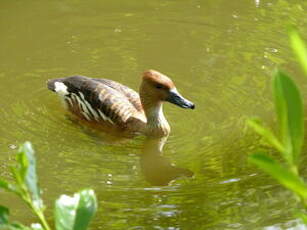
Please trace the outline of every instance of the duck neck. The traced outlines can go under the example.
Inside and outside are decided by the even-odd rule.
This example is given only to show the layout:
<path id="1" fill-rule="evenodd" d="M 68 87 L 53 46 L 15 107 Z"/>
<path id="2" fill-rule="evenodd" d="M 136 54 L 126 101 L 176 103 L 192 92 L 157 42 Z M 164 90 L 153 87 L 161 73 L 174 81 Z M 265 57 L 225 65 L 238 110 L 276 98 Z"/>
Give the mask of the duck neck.
<path id="1" fill-rule="evenodd" d="M 143 103 L 143 106 L 145 113 L 147 119 L 146 130 L 147 135 L 152 136 L 166 136 L 168 135 L 170 131 L 170 127 L 163 113 L 163 105 L 161 101 L 159 101 L 155 103 Z"/>

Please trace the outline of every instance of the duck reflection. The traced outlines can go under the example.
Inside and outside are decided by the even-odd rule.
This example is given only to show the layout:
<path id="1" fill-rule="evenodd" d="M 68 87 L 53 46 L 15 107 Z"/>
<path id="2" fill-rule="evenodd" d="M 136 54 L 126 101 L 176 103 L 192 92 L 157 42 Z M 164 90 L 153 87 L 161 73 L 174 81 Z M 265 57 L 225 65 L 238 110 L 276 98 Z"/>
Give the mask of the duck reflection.
<path id="1" fill-rule="evenodd" d="M 143 150 L 142 154 L 140 158 L 140 164 L 142 172 L 146 180 L 152 185 L 159 186 L 163 186 L 167 185 L 172 181 L 176 179 L 184 176 L 188 177 L 192 177 L 194 173 L 188 169 L 177 167 L 173 164 L 172 164 L 170 160 L 163 156 L 163 148 L 166 142 L 167 136 L 162 138 L 147 138 L 144 143 Z"/>
<path id="2" fill-rule="evenodd" d="M 188 169 L 177 167 L 167 158 L 163 154 L 163 148 L 168 138 L 169 137 L 155 138 L 151 137 L 147 137 L 144 141 L 142 145 L 143 146 L 142 151 L 140 155 L 140 163 L 141 171 L 146 181 L 155 186 L 163 186 L 167 185 L 171 182 L 178 178 L 183 177 L 192 177 L 194 173 Z M 99 144 L 123 144 L 132 140 L 130 138 L 118 136 L 114 136 L 107 133 L 100 132 L 87 126 L 80 124 L 78 120 L 70 119 L 73 123 L 78 124 L 82 131 L 88 135 L 92 137 L 93 140 Z"/>

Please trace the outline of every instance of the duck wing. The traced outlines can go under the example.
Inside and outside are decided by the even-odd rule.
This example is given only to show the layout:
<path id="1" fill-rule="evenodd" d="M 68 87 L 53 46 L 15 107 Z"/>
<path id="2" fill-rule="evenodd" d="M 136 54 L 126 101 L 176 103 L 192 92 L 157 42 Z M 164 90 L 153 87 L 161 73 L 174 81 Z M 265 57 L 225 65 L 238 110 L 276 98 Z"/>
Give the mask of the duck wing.
<path id="1" fill-rule="evenodd" d="M 126 97 L 134 106 L 138 111 L 142 111 L 143 110 L 139 95 L 136 91 L 124 85 L 112 80 L 106 79 L 96 79 L 96 78 L 92 80 L 94 80 L 102 83 L 118 91 L 124 95 L 126 96 Z"/>
<path id="2" fill-rule="evenodd" d="M 139 106 L 137 101 L 138 95 L 136 92 L 129 88 L 113 81 L 105 79 L 93 79 L 82 76 L 73 76 L 69 77 L 49 80 L 47 84 L 50 90 L 54 91 L 62 97 L 67 104 L 68 108 L 74 113 L 84 118 L 89 121 L 106 122 L 123 127 L 126 125 L 128 119 L 140 112 L 135 105 Z M 134 99 L 129 100 L 129 94 Z"/>

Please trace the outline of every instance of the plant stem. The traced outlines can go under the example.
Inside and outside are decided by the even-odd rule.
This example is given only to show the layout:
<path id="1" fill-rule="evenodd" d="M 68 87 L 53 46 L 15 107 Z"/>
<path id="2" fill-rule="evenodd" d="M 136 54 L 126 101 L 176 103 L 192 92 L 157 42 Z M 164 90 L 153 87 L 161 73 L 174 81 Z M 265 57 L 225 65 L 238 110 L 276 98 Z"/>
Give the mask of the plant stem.
<path id="1" fill-rule="evenodd" d="M 42 225 L 45 230 L 50 230 L 50 228 L 47 222 L 43 213 L 44 212 L 38 211 L 40 212 L 36 212 L 37 215 Z"/>
<path id="2" fill-rule="evenodd" d="M 46 220 L 44 215 L 41 209 L 36 208 L 33 204 L 32 200 L 29 193 L 26 190 L 23 197 L 22 197 L 23 199 L 32 210 L 35 215 L 36 213 L 36 215 L 38 218 L 40 222 L 41 223 L 44 230 L 51 230 L 51 229 L 47 221 Z"/>

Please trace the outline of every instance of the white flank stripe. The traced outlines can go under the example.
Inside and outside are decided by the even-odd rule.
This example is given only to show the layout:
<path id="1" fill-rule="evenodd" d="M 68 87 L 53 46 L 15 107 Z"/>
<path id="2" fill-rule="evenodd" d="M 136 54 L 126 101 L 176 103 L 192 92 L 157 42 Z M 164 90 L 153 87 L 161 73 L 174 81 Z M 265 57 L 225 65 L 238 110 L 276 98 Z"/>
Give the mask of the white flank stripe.
<path id="1" fill-rule="evenodd" d="M 128 109 L 127 111 L 124 107 L 124 110 L 122 114 L 124 121 L 126 122 L 129 117 L 130 117 L 131 113 Z"/>
<path id="2" fill-rule="evenodd" d="M 79 94 L 82 100 L 85 101 L 85 98 L 83 93 L 81 92 L 79 92 Z"/>
<path id="3" fill-rule="evenodd" d="M 71 106 L 72 108 L 73 104 L 71 98 L 67 97 L 64 98 L 69 102 L 69 103 Z"/>
<path id="4" fill-rule="evenodd" d="M 88 101 L 87 101 L 82 93 L 83 92 L 79 92 L 80 95 L 84 102 L 86 106 L 91 112 L 94 116 L 95 120 L 99 121 L 99 115 L 97 113 L 92 107 Z"/>
<path id="5" fill-rule="evenodd" d="M 86 107 L 86 103 L 83 103 L 83 101 L 87 102 L 86 101 L 83 94 L 80 92 L 79 93 L 81 97 L 81 99 L 79 97 L 80 101 L 82 99 L 83 99 L 82 103 L 83 104 L 85 108 L 84 107 L 85 112 L 87 112 L 90 116 L 90 112 L 87 106 Z"/>
<path id="6" fill-rule="evenodd" d="M 98 113 L 99 113 L 103 120 L 108 121 L 112 124 L 114 124 L 114 122 L 109 118 L 100 110 L 98 108 Z"/>
<path id="7" fill-rule="evenodd" d="M 123 118 L 125 123 L 126 122 L 130 116 L 132 114 L 128 111 L 126 111 L 123 113 Z"/>
<path id="8" fill-rule="evenodd" d="M 84 111 L 85 109 L 84 108 L 84 104 L 78 96 L 74 94 L 75 97 L 78 102 L 78 103 L 81 109 L 82 108 Z"/>
<path id="9" fill-rule="evenodd" d="M 78 107 L 81 107 L 79 102 L 75 94 L 73 93 L 72 92 L 71 96 L 75 102 L 76 103 L 78 104 Z"/>
<path id="10" fill-rule="evenodd" d="M 101 118 L 106 121 L 107 119 L 107 118 L 98 108 L 98 112 Z"/>
<path id="11" fill-rule="evenodd" d="M 97 110 L 93 109 L 93 108 L 90 103 L 86 100 L 84 94 L 81 92 L 79 92 L 80 97 L 76 94 L 75 93 L 71 93 L 71 98 L 65 96 L 69 94 L 67 90 L 67 86 L 64 84 L 60 82 L 55 82 L 56 86 L 55 90 L 64 100 L 64 98 L 68 101 L 64 101 L 67 107 L 68 103 L 72 106 L 73 106 L 73 101 L 75 101 L 78 105 L 81 110 L 81 114 L 89 121 L 91 120 L 91 114 L 93 115 L 95 120 L 99 121 L 101 117 L 104 121 L 108 121 L 112 124 L 114 124 L 114 122 L 108 117 L 99 109 Z M 123 118 L 125 122 L 131 115 L 130 111 L 127 111 L 123 113 Z M 116 110 L 116 106 L 114 109 Z M 56 84 L 56 83 L 60 83 L 58 84 Z"/>
<path id="12" fill-rule="evenodd" d="M 82 112 L 82 113 L 87 120 L 90 121 L 91 120 L 87 113 L 86 112 Z"/>
<path id="13" fill-rule="evenodd" d="M 87 120 L 91 120 L 89 112 L 86 106 L 82 101 L 76 94 L 72 94 L 72 95 L 78 103 L 79 107 L 84 111 L 81 111 L 84 116 L 85 116 Z"/>

